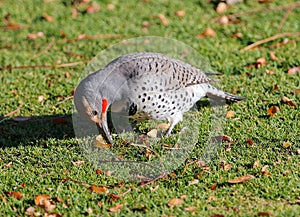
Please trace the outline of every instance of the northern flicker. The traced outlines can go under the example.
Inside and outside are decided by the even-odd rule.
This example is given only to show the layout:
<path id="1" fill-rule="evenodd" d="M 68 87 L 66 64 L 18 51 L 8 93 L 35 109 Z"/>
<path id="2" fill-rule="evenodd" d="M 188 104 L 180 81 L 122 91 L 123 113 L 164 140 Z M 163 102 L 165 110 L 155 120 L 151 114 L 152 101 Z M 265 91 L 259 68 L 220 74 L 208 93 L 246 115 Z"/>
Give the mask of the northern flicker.
<path id="1" fill-rule="evenodd" d="M 74 96 L 75 106 L 80 116 L 85 117 L 95 123 L 100 131 L 112 145 L 113 140 L 109 131 L 107 123 L 107 111 L 111 105 L 117 105 L 128 112 L 128 115 L 137 118 L 160 120 L 168 120 L 170 125 L 167 135 L 170 135 L 175 125 L 183 119 L 183 114 L 193 107 L 195 103 L 205 96 L 221 98 L 232 101 L 240 101 L 245 98 L 230 94 L 218 89 L 210 84 L 214 81 L 199 69 L 187 63 L 167 56 L 159 53 L 142 52 L 124 55 L 114 60 L 103 68 L 87 76 L 77 87 Z"/>

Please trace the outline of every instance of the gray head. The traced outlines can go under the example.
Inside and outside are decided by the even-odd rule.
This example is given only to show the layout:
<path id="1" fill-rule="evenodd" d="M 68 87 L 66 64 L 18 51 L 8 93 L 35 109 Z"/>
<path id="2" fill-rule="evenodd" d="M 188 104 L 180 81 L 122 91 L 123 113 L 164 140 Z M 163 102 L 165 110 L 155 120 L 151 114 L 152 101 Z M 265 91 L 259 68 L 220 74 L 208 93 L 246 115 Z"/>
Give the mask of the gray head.
<path id="1" fill-rule="evenodd" d="M 119 68 L 114 68 L 106 67 L 98 71 L 89 75 L 83 80 L 80 83 L 77 87 L 75 91 L 74 97 L 74 101 L 76 109 L 81 117 L 93 122 L 96 124 L 99 130 L 106 138 L 110 143 L 114 143 L 110 135 L 107 124 L 107 111 L 110 105 L 115 102 L 127 97 L 129 93 L 128 89 L 127 80 Z"/>

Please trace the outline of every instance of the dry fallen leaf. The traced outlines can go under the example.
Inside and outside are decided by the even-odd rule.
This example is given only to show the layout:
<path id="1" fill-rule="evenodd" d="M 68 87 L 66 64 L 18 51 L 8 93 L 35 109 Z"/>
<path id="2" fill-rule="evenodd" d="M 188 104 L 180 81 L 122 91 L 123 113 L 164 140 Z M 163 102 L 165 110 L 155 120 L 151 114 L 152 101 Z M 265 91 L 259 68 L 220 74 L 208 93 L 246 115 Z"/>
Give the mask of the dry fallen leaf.
<path id="1" fill-rule="evenodd" d="M 180 10 L 176 12 L 176 16 L 179 17 L 184 17 L 185 15 L 185 11 L 184 10 Z"/>
<path id="2" fill-rule="evenodd" d="M 43 32 L 39 32 L 37 33 L 29 33 L 27 36 L 28 39 L 34 40 L 40 38 L 44 36 L 44 33 Z"/>
<path id="3" fill-rule="evenodd" d="M 260 165 L 260 161 L 258 160 L 256 160 L 253 165 L 252 167 L 254 168 L 258 168 Z"/>
<path id="4" fill-rule="evenodd" d="M 206 28 L 205 31 L 197 35 L 196 38 L 208 37 L 212 37 L 216 36 L 216 32 L 211 28 Z"/>
<path id="5" fill-rule="evenodd" d="M 232 110 L 229 110 L 226 114 L 226 118 L 230 118 L 234 116 L 235 114 L 236 113 Z"/>
<path id="6" fill-rule="evenodd" d="M 168 130 L 170 126 L 170 124 L 168 123 L 161 123 L 157 125 L 157 129 L 166 130 Z"/>
<path id="7" fill-rule="evenodd" d="M 115 9 L 115 5 L 113 4 L 108 4 L 107 7 L 107 9 L 111 11 Z"/>
<path id="8" fill-rule="evenodd" d="M 72 162 L 74 166 L 76 166 L 81 165 L 85 163 L 85 161 L 81 160 L 77 160 L 79 161 Z"/>
<path id="9" fill-rule="evenodd" d="M 148 136 L 152 138 L 157 138 L 157 129 L 153 129 L 151 130 L 147 133 L 147 137 Z"/>
<path id="10" fill-rule="evenodd" d="M 275 72 L 274 70 L 270 70 L 266 69 L 265 72 L 266 70 L 266 74 L 272 75 L 276 73 Z"/>
<path id="11" fill-rule="evenodd" d="M 4 165 L 4 168 L 10 168 L 12 165 L 13 164 L 11 160 L 10 162 Z"/>
<path id="12" fill-rule="evenodd" d="M 179 198 L 174 198 L 170 200 L 169 199 L 168 206 L 172 208 L 175 206 L 178 206 L 183 204 L 183 200 Z"/>
<path id="13" fill-rule="evenodd" d="M 219 13 L 224 13 L 225 12 L 227 8 L 227 4 L 225 2 L 221 2 L 217 5 L 216 12 Z"/>
<path id="14" fill-rule="evenodd" d="M 284 142 L 283 143 L 283 147 L 288 148 L 291 146 L 291 143 L 288 141 Z"/>
<path id="15" fill-rule="evenodd" d="M 187 184 L 192 185 L 200 183 L 199 182 L 199 180 L 197 179 L 196 179 L 189 181 L 189 183 Z"/>
<path id="16" fill-rule="evenodd" d="M 156 187 L 151 187 L 150 185 L 150 190 L 151 192 L 156 191 L 159 187 L 159 185 L 154 186 Z"/>
<path id="17" fill-rule="evenodd" d="M 192 211 L 190 212 L 195 211 L 198 209 L 196 206 L 195 206 L 191 206 L 187 207 L 183 210 L 188 211 Z"/>
<path id="18" fill-rule="evenodd" d="M 157 16 L 160 20 L 161 22 L 164 26 L 168 26 L 169 24 L 169 22 L 167 18 L 162 14 L 158 14 Z"/>
<path id="19" fill-rule="evenodd" d="M 99 193 L 103 193 L 105 194 L 109 193 L 108 189 L 105 187 L 92 185 L 92 186 L 89 187 L 89 190 L 92 192 Z"/>
<path id="20" fill-rule="evenodd" d="M 218 19 L 218 23 L 225 25 L 228 25 L 230 22 L 230 20 L 228 16 L 224 15 L 222 16 Z"/>
<path id="21" fill-rule="evenodd" d="M 247 175 L 239 177 L 237 177 L 231 180 L 228 180 L 228 183 L 233 184 L 242 183 L 252 179 L 255 178 L 253 175 L 247 174 Z"/>
<path id="22" fill-rule="evenodd" d="M 262 175 L 269 177 L 271 176 L 271 173 L 267 171 L 267 169 L 268 165 L 264 165 L 260 173 Z"/>
<path id="23" fill-rule="evenodd" d="M 288 71 L 288 75 L 293 75 L 300 72 L 300 66 L 296 67 L 294 67 L 289 69 Z"/>
<path id="24" fill-rule="evenodd" d="M 100 6 L 98 5 L 90 5 L 88 6 L 87 6 L 86 10 L 88 14 L 89 12 L 89 14 L 98 12 L 100 10 Z"/>
<path id="25" fill-rule="evenodd" d="M 35 204 L 36 205 L 48 212 L 56 208 L 56 206 L 51 199 L 49 195 L 45 194 L 40 194 L 38 195 L 34 198 Z"/>
<path id="26" fill-rule="evenodd" d="M 269 216 L 271 215 L 267 212 L 259 212 L 258 211 L 257 216 Z"/>
<path id="27" fill-rule="evenodd" d="M 254 141 L 253 140 L 249 138 L 249 139 L 246 140 L 246 143 L 249 144 L 250 147 L 253 147 L 254 145 Z"/>
<path id="28" fill-rule="evenodd" d="M 274 115 L 280 111 L 280 110 L 278 106 L 272 105 L 272 107 L 271 105 L 267 111 L 268 114 L 273 117 L 274 116 L 276 116 Z"/>
<path id="29" fill-rule="evenodd" d="M 52 22 L 53 21 L 53 17 L 49 15 L 46 13 L 44 13 L 42 17 L 48 22 Z"/>
<path id="30" fill-rule="evenodd" d="M 43 102 L 45 98 L 43 98 L 45 97 L 41 95 L 39 96 L 38 97 L 38 102 Z"/>
<path id="31" fill-rule="evenodd" d="M 271 59 L 275 61 L 279 60 L 278 59 L 275 55 L 274 51 L 271 51 L 270 54 Z"/>
<path id="32" fill-rule="evenodd" d="M 267 64 L 267 62 L 266 58 L 262 57 L 260 59 L 259 57 L 256 61 L 256 67 L 259 68 Z"/>
<path id="33" fill-rule="evenodd" d="M 117 204 L 116 206 L 109 208 L 109 211 L 112 212 L 116 212 L 122 209 L 123 205 L 121 204 Z"/>
<path id="34" fill-rule="evenodd" d="M 216 190 L 217 184 L 218 183 L 213 183 L 210 189 L 212 190 Z"/>
<path id="35" fill-rule="evenodd" d="M 23 198 L 24 195 L 22 193 L 18 192 L 8 192 L 5 194 L 9 197 L 13 197 L 17 199 L 17 200 L 21 200 L 19 199 Z"/>
<path id="36" fill-rule="evenodd" d="M 300 94 L 300 89 L 295 89 L 294 92 L 294 94 Z"/>
<path id="37" fill-rule="evenodd" d="M 35 208 L 31 206 L 32 207 L 28 207 L 25 212 L 26 215 L 28 215 L 35 216 L 33 215 L 37 216 L 39 215 L 35 215 L 36 213 L 36 212 Z"/>

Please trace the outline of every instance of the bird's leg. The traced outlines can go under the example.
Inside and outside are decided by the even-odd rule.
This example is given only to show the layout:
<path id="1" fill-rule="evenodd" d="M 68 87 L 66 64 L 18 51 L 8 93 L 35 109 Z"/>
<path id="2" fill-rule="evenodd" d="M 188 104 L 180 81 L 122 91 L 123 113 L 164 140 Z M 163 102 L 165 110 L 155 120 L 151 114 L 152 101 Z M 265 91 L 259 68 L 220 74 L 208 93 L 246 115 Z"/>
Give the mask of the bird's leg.
<path id="1" fill-rule="evenodd" d="M 180 121 L 182 121 L 183 118 L 182 114 L 178 113 L 176 115 L 175 113 L 172 117 L 168 118 L 170 125 L 170 126 L 166 134 L 166 137 L 170 136 L 173 129 Z"/>

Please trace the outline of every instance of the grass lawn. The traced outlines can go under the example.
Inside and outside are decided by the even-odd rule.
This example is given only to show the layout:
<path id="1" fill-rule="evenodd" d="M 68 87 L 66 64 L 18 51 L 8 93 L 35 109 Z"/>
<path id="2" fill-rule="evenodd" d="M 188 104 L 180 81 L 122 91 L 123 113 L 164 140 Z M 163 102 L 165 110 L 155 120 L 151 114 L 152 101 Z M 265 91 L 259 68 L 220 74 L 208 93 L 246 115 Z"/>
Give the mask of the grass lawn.
<path id="1" fill-rule="evenodd" d="M 255 1 L 246 1 L 232 5 L 222 14 L 216 12 L 217 1 L 172 1 L 164 0 L 124 1 L 110 0 L 98 1 L 46 0 L 42 1 L 2 0 L 0 4 L 1 25 L 0 46 L 0 78 L 1 82 L 0 107 L 0 216 L 167 216 L 299 216 L 300 210 L 300 93 L 300 22 L 300 5 L 289 6 L 295 1 L 264 1 L 270 3 L 259 3 Z M 72 122 L 73 105 L 72 94 L 80 80 L 87 63 L 102 50 L 125 39 L 149 35 L 165 37 L 178 40 L 192 47 L 209 62 L 213 69 L 224 74 L 219 79 L 219 86 L 228 92 L 247 97 L 245 101 L 226 106 L 227 111 L 234 110 L 234 116 L 227 119 L 223 127 L 224 135 L 230 137 L 231 141 L 224 141 L 211 161 L 204 165 L 198 162 L 198 151 L 206 145 L 208 127 L 204 120 L 209 119 L 209 105 L 199 108 L 199 136 L 196 148 L 181 166 L 166 177 L 144 186 L 131 182 L 122 182 L 94 165 L 87 159 L 75 137 Z M 111 148 L 124 156 L 135 158 L 134 153 L 140 153 L 139 157 L 146 160 L 144 147 L 131 147 L 118 141 L 116 147 Z M 240 51 L 251 44 L 281 33 L 285 33 L 248 50 Z M 252 179 L 235 184 L 227 182 L 250 174 Z M 141 126 L 141 132 L 150 130 L 147 123 Z M 210 28 L 214 31 L 207 33 L 206 28 Z M 290 99 L 284 102 L 283 97 Z"/>

